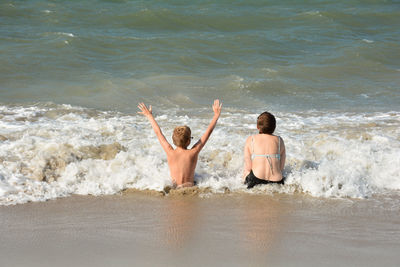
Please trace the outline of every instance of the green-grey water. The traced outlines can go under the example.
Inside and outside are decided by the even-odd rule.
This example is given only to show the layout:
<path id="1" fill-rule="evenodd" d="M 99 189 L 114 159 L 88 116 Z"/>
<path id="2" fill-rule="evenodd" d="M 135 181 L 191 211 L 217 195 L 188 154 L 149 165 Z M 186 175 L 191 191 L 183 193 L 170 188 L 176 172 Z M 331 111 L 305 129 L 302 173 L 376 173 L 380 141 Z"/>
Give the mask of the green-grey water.
<path id="1" fill-rule="evenodd" d="M 166 107 L 202 105 L 217 97 L 222 98 L 226 104 L 237 108 L 257 110 L 267 105 L 280 110 L 383 110 L 397 110 L 400 102 L 400 1 L 180 1 L 111 1 L 97 0 L 77 1 L 12 0 L 0 2 L 0 103 L 52 102 L 98 108 L 132 111 L 139 100 L 162 102 Z"/>

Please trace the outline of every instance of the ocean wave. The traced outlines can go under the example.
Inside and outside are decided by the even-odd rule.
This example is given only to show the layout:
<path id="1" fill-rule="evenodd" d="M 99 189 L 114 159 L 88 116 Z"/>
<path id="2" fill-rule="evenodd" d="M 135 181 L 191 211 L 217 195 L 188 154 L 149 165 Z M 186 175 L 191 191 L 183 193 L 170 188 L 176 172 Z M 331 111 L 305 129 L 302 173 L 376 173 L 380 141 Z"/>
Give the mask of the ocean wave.
<path id="1" fill-rule="evenodd" d="M 130 188 L 163 192 L 171 185 L 166 158 L 147 121 L 139 116 L 107 111 L 101 111 L 65 105 L 46 104 L 30 106 L 0 106 L 0 204 L 5 205 L 46 200 L 73 194 L 90 195 L 114 194 Z M 277 112 L 278 124 L 277 132 L 285 141 L 287 149 L 287 162 L 284 172 L 287 177 L 285 186 L 267 185 L 248 190 L 242 183 L 243 146 L 246 136 L 255 133 L 255 122 L 257 114 L 247 114 L 231 108 L 227 108 L 209 142 L 200 155 L 195 177 L 202 194 L 229 193 L 271 194 L 278 193 L 300 193 L 318 197 L 337 198 L 364 198 L 390 191 L 400 190 L 399 168 L 400 160 L 398 153 L 400 146 L 400 114 L 396 112 L 362 114 L 318 112 L 314 111 L 297 113 Z M 193 136 L 199 137 L 207 126 L 211 115 L 202 108 L 168 109 L 161 116 L 155 107 L 155 115 L 168 138 L 177 124 L 186 124 L 192 127 Z"/>

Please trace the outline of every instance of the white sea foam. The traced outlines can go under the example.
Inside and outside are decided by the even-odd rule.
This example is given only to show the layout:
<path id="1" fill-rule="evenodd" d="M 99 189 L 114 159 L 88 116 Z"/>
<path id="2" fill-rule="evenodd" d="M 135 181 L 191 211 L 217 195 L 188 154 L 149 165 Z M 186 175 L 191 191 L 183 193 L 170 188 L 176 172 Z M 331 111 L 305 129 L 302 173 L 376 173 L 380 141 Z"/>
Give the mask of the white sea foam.
<path id="1" fill-rule="evenodd" d="M 261 69 L 268 73 L 276 73 L 279 71 L 269 68 L 265 68 Z"/>
<path id="2" fill-rule="evenodd" d="M 61 32 L 57 32 L 58 35 L 66 36 L 70 37 L 74 37 L 76 36 L 72 33 Z"/>
<path id="3" fill-rule="evenodd" d="M 303 13 L 301 13 L 306 15 L 315 16 L 322 17 L 322 14 L 318 11 L 308 11 Z"/>
<path id="4" fill-rule="evenodd" d="M 0 106 L 0 147 L 0 204 L 6 205 L 31 201 L 40 201 L 74 194 L 91 195 L 113 194 L 127 188 L 162 190 L 166 185 L 171 185 L 166 158 L 147 121 L 142 116 L 92 110 L 64 105 L 20 107 Z M 400 148 L 400 114 L 396 112 L 363 114 L 329 113 L 306 112 L 302 113 L 277 113 L 278 122 L 277 133 L 284 138 L 287 149 L 287 162 L 285 170 L 287 181 L 285 186 L 263 186 L 247 191 L 242 183 L 243 147 L 245 137 L 254 133 L 257 114 L 246 114 L 240 111 L 226 108 L 210 140 L 200 155 L 196 175 L 199 187 L 209 187 L 212 192 L 222 193 L 227 191 L 268 194 L 276 192 L 287 193 L 300 192 L 320 197 L 347 197 L 364 198 L 372 195 L 400 189 L 400 156 L 398 152 Z M 211 112 L 203 109 L 189 110 L 171 109 L 160 115 L 155 107 L 156 118 L 168 139 L 176 125 L 186 124 L 190 126 L 194 137 L 199 138 L 209 123 Z M 187 113 L 197 113 L 197 117 L 188 117 Z"/>
<path id="5" fill-rule="evenodd" d="M 362 39 L 363 42 L 370 43 L 374 43 L 374 41 L 372 40 L 366 39 Z"/>

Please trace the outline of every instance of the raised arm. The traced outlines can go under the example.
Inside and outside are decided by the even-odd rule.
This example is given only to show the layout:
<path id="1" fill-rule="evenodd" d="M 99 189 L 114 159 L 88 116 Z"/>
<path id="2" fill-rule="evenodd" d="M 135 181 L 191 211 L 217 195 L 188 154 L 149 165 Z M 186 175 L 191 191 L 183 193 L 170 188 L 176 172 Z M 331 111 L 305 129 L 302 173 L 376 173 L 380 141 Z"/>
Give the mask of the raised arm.
<path id="1" fill-rule="evenodd" d="M 209 138 L 215 127 L 221 112 L 222 106 L 222 102 L 221 102 L 217 99 L 216 101 L 215 99 L 212 107 L 214 114 L 213 118 L 205 132 L 201 138 L 196 142 L 192 148 L 192 149 L 196 149 L 199 151 L 203 148 Z"/>
<path id="2" fill-rule="evenodd" d="M 142 111 L 137 113 L 144 115 L 149 120 L 154 131 L 162 147 L 166 153 L 167 153 L 172 150 L 173 150 L 172 146 L 169 144 L 162 132 L 159 126 L 155 120 L 152 114 L 152 109 L 151 104 L 148 109 L 144 103 L 138 103 L 138 108 Z"/>

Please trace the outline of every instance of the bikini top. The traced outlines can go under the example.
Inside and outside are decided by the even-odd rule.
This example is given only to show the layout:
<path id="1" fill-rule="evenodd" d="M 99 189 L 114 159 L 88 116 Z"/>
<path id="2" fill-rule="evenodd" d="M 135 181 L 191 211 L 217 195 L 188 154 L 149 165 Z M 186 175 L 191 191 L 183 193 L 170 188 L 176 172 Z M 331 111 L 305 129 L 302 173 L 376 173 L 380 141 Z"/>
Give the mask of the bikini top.
<path id="1" fill-rule="evenodd" d="M 254 137 L 252 137 L 251 142 L 252 152 L 251 157 L 252 161 L 255 157 L 265 157 L 267 160 L 270 166 L 271 172 L 273 175 L 273 170 L 271 158 L 276 158 L 280 161 L 281 156 L 280 153 L 280 145 L 281 139 L 279 135 L 278 137 L 278 154 L 254 154 Z"/>

